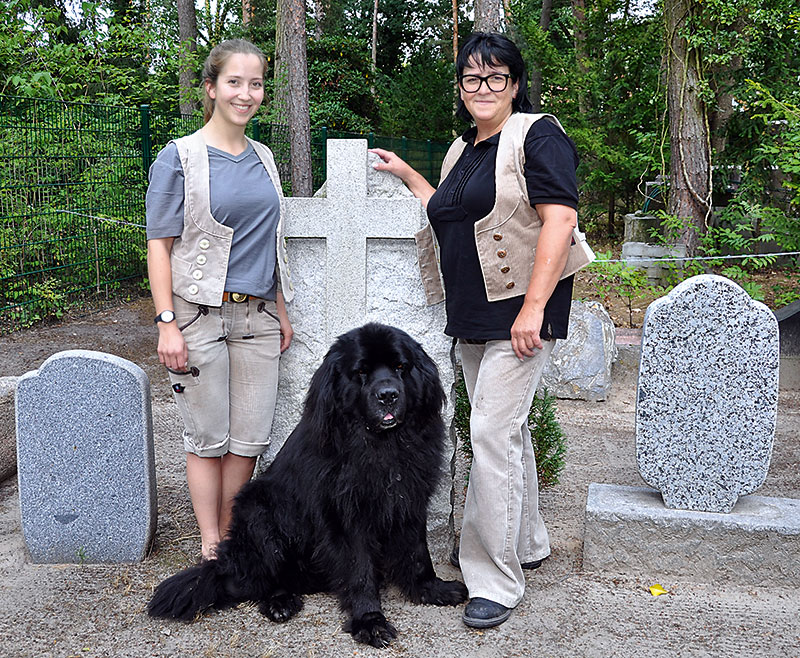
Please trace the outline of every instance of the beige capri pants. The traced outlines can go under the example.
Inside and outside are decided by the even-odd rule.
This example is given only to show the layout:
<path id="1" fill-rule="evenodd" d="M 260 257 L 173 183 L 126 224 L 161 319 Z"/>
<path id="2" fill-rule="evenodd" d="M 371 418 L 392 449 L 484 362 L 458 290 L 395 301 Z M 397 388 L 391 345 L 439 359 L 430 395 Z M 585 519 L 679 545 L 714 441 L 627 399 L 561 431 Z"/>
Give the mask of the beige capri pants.
<path id="1" fill-rule="evenodd" d="M 228 452 L 245 457 L 257 457 L 267 449 L 276 404 L 280 350 L 280 326 L 275 302 L 251 297 L 245 302 L 226 301 L 219 307 L 197 305 L 173 294 L 174 311 L 188 348 L 188 368 L 182 374 L 169 370 L 173 393 L 184 423 L 183 439 L 185 451 L 203 457 L 220 457 Z"/>

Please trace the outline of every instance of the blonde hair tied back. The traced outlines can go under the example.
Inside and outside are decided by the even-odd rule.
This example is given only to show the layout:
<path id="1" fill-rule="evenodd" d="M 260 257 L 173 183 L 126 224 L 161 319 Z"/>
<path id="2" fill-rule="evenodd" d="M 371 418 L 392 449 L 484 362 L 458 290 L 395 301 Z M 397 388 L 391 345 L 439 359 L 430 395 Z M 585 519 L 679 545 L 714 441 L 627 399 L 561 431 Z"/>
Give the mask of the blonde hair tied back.
<path id="1" fill-rule="evenodd" d="M 214 110 L 214 100 L 209 97 L 206 87 L 206 82 L 216 83 L 220 73 L 231 56 L 236 54 L 255 55 L 261 60 L 265 74 L 268 64 L 265 55 L 259 48 L 249 41 L 242 39 L 231 39 L 220 43 L 212 49 L 204 63 L 201 75 L 203 96 L 204 123 L 209 122 Z"/>

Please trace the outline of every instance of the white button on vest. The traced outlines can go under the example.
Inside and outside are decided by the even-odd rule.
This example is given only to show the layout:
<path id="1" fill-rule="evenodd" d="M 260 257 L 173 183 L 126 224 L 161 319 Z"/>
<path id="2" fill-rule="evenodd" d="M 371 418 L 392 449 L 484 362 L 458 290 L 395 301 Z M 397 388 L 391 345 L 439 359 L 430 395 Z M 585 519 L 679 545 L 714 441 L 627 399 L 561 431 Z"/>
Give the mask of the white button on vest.
<path id="1" fill-rule="evenodd" d="M 191 284 L 187 289 L 190 295 L 195 295 L 199 292 L 199 287 L 195 284 Z"/>
<path id="2" fill-rule="evenodd" d="M 200 254 L 196 257 L 196 261 L 198 265 L 203 265 L 207 262 L 207 258 L 204 254 Z"/>
<path id="3" fill-rule="evenodd" d="M 201 280 L 203 277 L 203 272 L 200 270 L 196 270 L 192 272 L 192 277 L 196 280 Z"/>
<path id="4" fill-rule="evenodd" d="M 198 245 L 201 249 L 205 250 L 209 248 L 210 244 L 209 240 L 208 240 L 204 238 L 199 241 Z"/>

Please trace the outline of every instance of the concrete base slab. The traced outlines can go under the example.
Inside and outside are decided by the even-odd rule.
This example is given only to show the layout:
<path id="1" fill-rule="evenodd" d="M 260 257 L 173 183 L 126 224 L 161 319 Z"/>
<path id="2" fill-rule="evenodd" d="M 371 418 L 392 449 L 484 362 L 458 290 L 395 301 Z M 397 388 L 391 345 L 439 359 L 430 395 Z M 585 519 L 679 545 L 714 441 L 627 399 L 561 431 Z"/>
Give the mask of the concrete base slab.
<path id="1" fill-rule="evenodd" d="M 785 585 L 800 579 L 800 500 L 751 495 L 740 498 L 731 513 L 716 513 L 671 509 L 665 508 L 660 492 L 646 487 L 619 486 L 593 483 L 589 485 L 585 519 L 584 548 L 584 570 L 646 576 L 656 581 L 666 576 L 709 583 L 723 581 L 754 585 Z"/>

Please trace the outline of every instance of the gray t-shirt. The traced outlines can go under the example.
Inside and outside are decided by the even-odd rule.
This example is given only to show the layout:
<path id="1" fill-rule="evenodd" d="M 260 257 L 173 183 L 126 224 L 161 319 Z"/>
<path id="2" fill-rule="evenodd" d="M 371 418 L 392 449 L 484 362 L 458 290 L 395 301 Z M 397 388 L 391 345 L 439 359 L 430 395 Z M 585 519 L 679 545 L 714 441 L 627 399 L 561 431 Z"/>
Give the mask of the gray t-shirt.
<path id="1" fill-rule="evenodd" d="M 271 300 L 276 299 L 276 235 L 280 209 L 279 197 L 266 170 L 252 146 L 248 144 L 247 149 L 237 157 L 213 147 L 208 146 L 211 213 L 215 220 L 234 229 L 225 287 L 226 291 L 244 293 Z M 146 197 L 146 234 L 149 239 L 181 236 L 184 224 L 184 176 L 177 148 L 173 142 L 159 153 L 149 172 L 149 185 Z"/>

